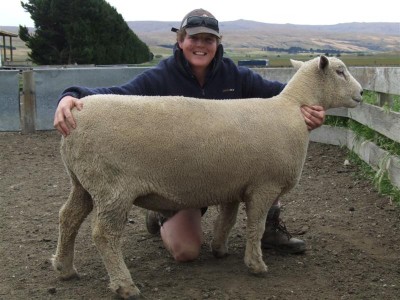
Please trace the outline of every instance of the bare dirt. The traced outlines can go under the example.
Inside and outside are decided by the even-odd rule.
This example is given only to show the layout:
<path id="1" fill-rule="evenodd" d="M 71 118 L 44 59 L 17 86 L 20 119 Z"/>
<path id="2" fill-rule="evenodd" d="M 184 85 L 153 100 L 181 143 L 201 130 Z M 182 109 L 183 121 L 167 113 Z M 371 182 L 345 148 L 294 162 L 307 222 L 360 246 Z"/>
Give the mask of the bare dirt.
<path id="1" fill-rule="evenodd" d="M 269 267 L 268 276 L 260 278 L 250 275 L 243 262 L 245 239 L 245 216 L 242 208 L 230 241 L 230 256 L 224 259 L 215 259 L 209 250 L 212 224 L 217 210 L 212 206 L 203 218 L 206 239 L 199 259 L 190 263 L 176 263 L 165 250 L 159 237 L 148 234 L 144 225 L 144 213 L 136 208 L 131 211 L 124 236 L 124 250 L 125 260 L 134 280 L 140 289 L 145 299 L 372 299 L 400 299 L 400 209 L 386 197 L 379 196 L 372 184 L 357 177 L 357 166 L 344 164 L 348 152 L 335 146 L 311 143 L 300 184 L 281 201 L 284 207 L 281 215 L 290 231 L 297 237 L 304 239 L 308 246 L 304 255 L 282 255 L 272 250 L 264 251 L 264 258 Z M 59 281 L 49 262 L 49 258 L 55 252 L 58 234 L 58 211 L 69 193 L 69 181 L 59 155 L 59 135 L 54 132 L 43 132 L 31 135 L 21 135 L 17 133 L 0 133 L 0 299 L 116 299 L 108 289 L 108 277 L 100 257 L 91 239 L 90 220 L 85 221 L 77 238 L 75 263 L 81 275 L 81 280 Z"/>

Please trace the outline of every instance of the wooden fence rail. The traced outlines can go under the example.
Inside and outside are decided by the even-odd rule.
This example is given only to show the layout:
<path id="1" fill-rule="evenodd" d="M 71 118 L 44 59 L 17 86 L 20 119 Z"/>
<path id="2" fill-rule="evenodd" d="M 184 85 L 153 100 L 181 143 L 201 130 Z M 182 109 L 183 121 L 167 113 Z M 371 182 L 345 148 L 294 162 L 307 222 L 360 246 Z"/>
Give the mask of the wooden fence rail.
<path id="1" fill-rule="evenodd" d="M 370 90 L 378 93 L 378 102 L 374 105 L 364 103 L 353 109 L 332 109 L 327 112 L 328 115 L 347 117 L 360 123 L 381 134 L 397 143 L 400 143 L 400 113 L 391 111 L 380 106 L 387 105 L 389 108 L 393 106 L 394 95 L 400 95 L 400 68 L 350 68 L 350 71 L 362 85 L 365 90 Z M 386 173 L 393 185 L 400 189 L 400 157 L 392 154 L 380 148 L 372 142 L 357 136 L 354 132 L 349 129 L 339 128 L 325 125 L 311 132 L 311 140 L 317 142 L 345 146 L 354 152 L 364 161 L 374 168 L 379 176 Z"/>

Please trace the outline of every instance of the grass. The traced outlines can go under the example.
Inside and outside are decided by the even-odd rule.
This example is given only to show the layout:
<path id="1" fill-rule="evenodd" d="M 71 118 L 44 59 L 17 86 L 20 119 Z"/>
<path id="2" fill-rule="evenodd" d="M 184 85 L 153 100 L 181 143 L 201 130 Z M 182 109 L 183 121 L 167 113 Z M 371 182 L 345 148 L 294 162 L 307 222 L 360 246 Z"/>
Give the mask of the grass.
<path id="1" fill-rule="evenodd" d="M 400 205 L 400 190 L 393 186 L 388 176 L 387 172 L 377 172 L 370 166 L 359 158 L 357 154 L 351 151 L 350 151 L 348 156 L 350 161 L 357 165 L 359 169 L 356 175 L 362 177 L 360 178 L 366 179 L 372 182 L 377 189 L 380 195 L 388 196 L 392 201 L 398 205 Z"/>
<path id="2" fill-rule="evenodd" d="M 313 58 L 319 56 L 319 54 L 312 54 L 308 53 L 294 55 L 270 52 L 262 51 L 254 49 L 234 49 L 225 51 L 225 56 L 231 58 L 236 64 L 238 60 L 261 59 L 269 59 L 269 67 L 291 67 L 290 59 L 305 61 Z M 400 66 L 400 56 L 398 52 L 390 52 L 386 53 L 372 53 L 367 55 L 353 54 L 344 54 L 339 57 L 347 66 Z"/>
<path id="3" fill-rule="evenodd" d="M 301 54 L 293 55 L 261 51 L 257 49 L 242 49 L 239 48 L 235 49 L 225 49 L 224 56 L 232 59 L 237 64 L 239 60 L 262 59 L 269 59 L 269 67 L 273 68 L 276 67 L 292 67 L 290 59 L 305 61 L 313 58 L 319 56 L 319 54 Z M 385 67 L 392 66 L 400 67 L 400 54 L 396 52 L 392 53 L 376 53 L 367 55 L 345 54 L 339 57 L 348 66 L 381 66 Z M 151 51 L 154 55 L 154 60 L 150 62 L 145 63 L 139 66 L 153 66 L 158 64 L 160 60 L 167 58 L 172 54 L 172 49 L 161 47 L 151 47 Z"/>
<path id="4" fill-rule="evenodd" d="M 392 101 L 393 101 L 390 106 L 386 103 L 383 106 L 384 109 L 388 111 L 400 112 L 400 95 L 393 95 L 393 97 Z M 378 95 L 376 92 L 364 90 L 363 99 L 364 102 L 370 104 L 374 105 L 378 103 Z"/>
<path id="5" fill-rule="evenodd" d="M 304 61 L 320 55 L 318 54 L 303 53 L 292 55 L 293 54 L 264 51 L 262 51 L 258 48 L 225 48 L 224 56 L 232 59 L 236 64 L 238 60 L 259 59 L 269 59 L 269 67 L 291 67 L 290 60 L 291 59 L 301 60 Z M 400 54 L 397 50 L 397 52 L 374 53 L 346 54 L 341 55 L 340 58 L 345 62 L 347 66 L 400 66 Z M 172 55 L 172 49 L 170 48 L 158 46 L 151 46 L 150 49 L 154 56 L 154 60 L 140 65 L 141 66 L 152 66 L 157 65 L 159 61 Z M 24 42 L 18 38 L 14 38 L 13 41 L 13 46 L 16 48 L 13 53 L 14 61 L 23 63 L 27 61 L 29 49 L 26 47 Z M 7 55 L 9 58 L 10 54 L 8 51 Z"/>
<path id="6" fill-rule="evenodd" d="M 353 131 L 358 139 L 364 139 L 372 142 L 382 149 L 388 152 L 389 154 L 400 157 L 400 144 L 394 141 L 366 126 L 348 118 L 335 116 L 327 116 L 324 124 L 333 126 L 350 128 Z M 349 158 L 352 162 L 358 165 L 360 169 L 360 174 L 365 178 L 370 180 L 377 188 L 380 194 L 389 196 L 393 201 L 400 205 L 400 190 L 391 184 L 387 172 L 377 171 L 360 159 L 356 153 L 350 151 Z M 377 103 L 377 95 L 375 92 L 365 91 L 363 99 L 366 103 L 373 104 Z M 400 96 L 395 96 L 391 110 L 399 112 L 400 107 Z"/>
<path id="7" fill-rule="evenodd" d="M 388 196 L 396 203 L 400 206 L 400 190 L 392 184 L 388 176 L 388 172 L 383 168 L 376 171 L 369 165 L 359 158 L 356 152 L 350 151 L 349 158 L 352 162 L 358 165 L 360 169 L 362 177 L 363 177 L 371 181 L 378 190 L 379 194 Z M 400 144 L 392 140 L 353 120 L 348 120 L 348 126 L 356 135 L 357 139 L 365 139 L 372 142 L 382 149 L 387 151 L 391 155 L 400 157 Z"/>

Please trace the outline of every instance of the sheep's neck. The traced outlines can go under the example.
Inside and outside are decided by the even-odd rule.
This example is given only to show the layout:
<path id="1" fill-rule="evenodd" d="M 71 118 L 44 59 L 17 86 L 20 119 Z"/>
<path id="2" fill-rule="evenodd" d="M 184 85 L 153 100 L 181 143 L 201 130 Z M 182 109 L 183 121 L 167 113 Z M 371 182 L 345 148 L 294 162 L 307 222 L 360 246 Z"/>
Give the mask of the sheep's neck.
<path id="1" fill-rule="evenodd" d="M 282 97 L 288 101 L 299 104 L 299 106 L 308 105 L 315 105 L 319 104 L 321 95 L 321 90 L 320 84 L 308 76 L 304 74 L 298 74 L 296 73 L 286 86 L 284 90 L 281 93 Z"/>

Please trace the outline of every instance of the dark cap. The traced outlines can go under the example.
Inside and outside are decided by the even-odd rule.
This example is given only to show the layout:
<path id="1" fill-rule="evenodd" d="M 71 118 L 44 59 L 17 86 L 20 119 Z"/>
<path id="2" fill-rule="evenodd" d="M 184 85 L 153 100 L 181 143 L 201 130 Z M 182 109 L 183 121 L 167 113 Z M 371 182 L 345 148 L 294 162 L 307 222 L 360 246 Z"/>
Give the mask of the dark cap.
<path id="1" fill-rule="evenodd" d="M 209 12 L 203 9 L 195 9 L 187 14 L 183 19 L 180 26 L 180 30 L 184 29 L 188 35 L 193 35 L 201 33 L 209 33 L 214 35 L 220 38 L 218 20 Z M 175 32 L 179 30 L 175 28 L 170 29 Z"/>

